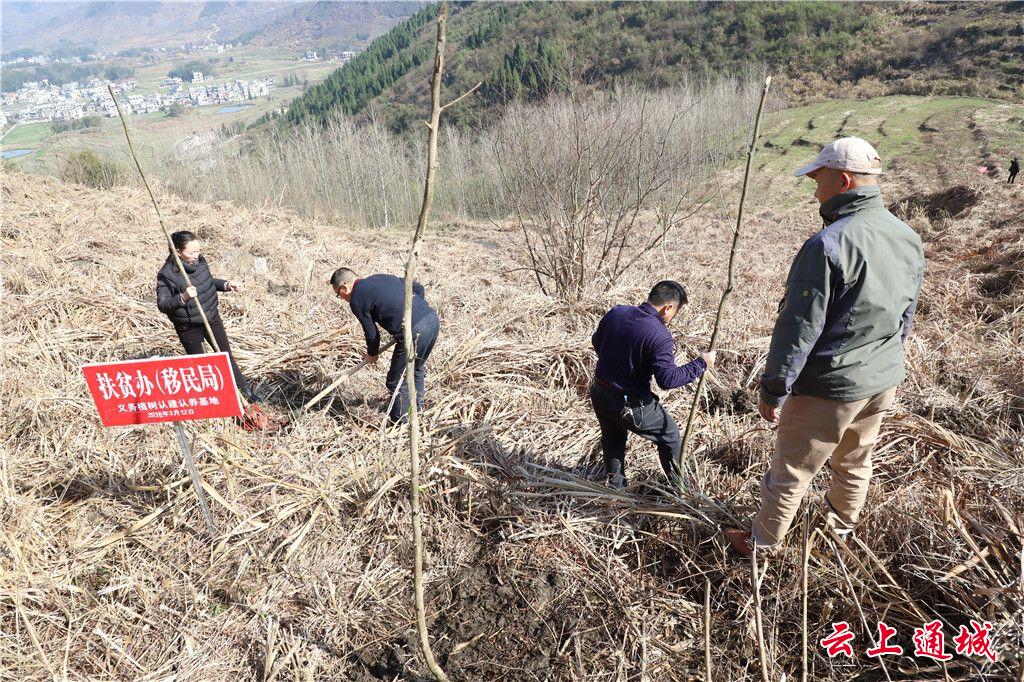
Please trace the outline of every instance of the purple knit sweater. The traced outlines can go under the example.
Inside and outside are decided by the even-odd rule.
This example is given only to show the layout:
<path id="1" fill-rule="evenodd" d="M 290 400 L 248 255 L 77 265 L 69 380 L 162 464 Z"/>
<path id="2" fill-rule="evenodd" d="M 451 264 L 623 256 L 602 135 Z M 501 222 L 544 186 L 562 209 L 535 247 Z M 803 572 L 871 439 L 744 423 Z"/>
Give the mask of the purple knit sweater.
<path id="1" fill-rule="evenodd" d="M 683 366 L 676 366 L 674 359 L 674 339 L 652 305 L 646 302 L 638 306 L 615 306 L 602 319 L 592 337 L 592 343 L 598 357 L 594 378 L 632 397 L 646 398 L 651 396 L 650 382 L 652 375 L 661 389 L 673 389 L 687 384 L 699 378 L 706 368 L 706 363 L 699 357 Z"/>

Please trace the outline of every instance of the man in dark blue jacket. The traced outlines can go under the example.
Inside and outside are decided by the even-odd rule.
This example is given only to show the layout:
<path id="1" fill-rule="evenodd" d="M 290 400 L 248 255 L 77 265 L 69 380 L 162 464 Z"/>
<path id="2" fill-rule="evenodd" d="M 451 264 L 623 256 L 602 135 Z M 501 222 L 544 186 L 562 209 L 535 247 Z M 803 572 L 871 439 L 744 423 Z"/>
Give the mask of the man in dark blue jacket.
<path id="1" fill-rule="evenodd" d="M 602 319 L 591 340 L 598 359 L 591 391 L 591 400 L 601 428 L 601 439 L 606 471 L 610 485 L 618 490 L 625 487 L 624 460 L 627 435 L 630 431 L 656 444 L 663 469 L 671 485 L 678 480 L 678 460 L 681 444 L 678 426 L 650 389 L 652 375 L 660 388 L 666 390 L 681 387 L 695 380 L 714 364 L 715 352 L 705 353 L 686 365 L 676 366 L 674 358 L 674 339 L 667 327 L 687 300 L 685 289 L 678 282 L 665 280 L 655 285 L 646 302 L 638 306 L 614 306 Z"/>
<path id="2" fill-rule="evenodd" d="M 407 385 L 403 379 L 407 361 L 407 351 L 404 344 L 402 325 L 403 321 L 405 286 L 403 280 L 393 275 L 381 273 L 360 279 L 352 269 L 342 267 L 333 272 L 330 283 L 338 297 L 349 302 L 350 308 L 363 328 L 367 349 L 363 359 L 369 364 L 376 363 L 379 354 L 381 337 L 378 326 L 395 337 L 396 343 L 386 380 L 386 386 L 390 397 L 401 386 L 398 396 L 393 402 L 389 416 L 393 423 L 406 421 L 409 405 Z M 415 349 L 415 368 L 414 375 L 418 406 L 422 410 L 424 403 L 426 363 L 439 334 L 439 319 L 436 312 L 425 301 L 425 290 L 421 284 L 413 282 L 412 333 Z"/>

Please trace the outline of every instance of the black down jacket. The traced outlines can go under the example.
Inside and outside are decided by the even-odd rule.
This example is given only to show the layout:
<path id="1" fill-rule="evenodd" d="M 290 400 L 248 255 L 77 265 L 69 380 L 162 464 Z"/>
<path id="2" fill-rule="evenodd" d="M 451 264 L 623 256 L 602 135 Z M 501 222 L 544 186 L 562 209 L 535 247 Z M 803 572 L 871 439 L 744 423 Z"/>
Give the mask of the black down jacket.
<path id="1" fill-rule="evenodd" d="M 167 315 L 176 328 L 202 326 L 202 319 L 196 305 L 196 300 L 189 300 L 187 304 L 182 303 L 181 295 L 187 288 L 183 277 L 172 257 L 168 256 L 167 260 L 158 273 L 156 290 L 158 309 Z M 183 265 L 198 294 L 198 301 L 212 324 L 221 320 L 218 308 L 218 291 L 227 291 L 227 280 L 214 278 L 204 257 L 200 256 L 194 266 L 183 261 Z"/>

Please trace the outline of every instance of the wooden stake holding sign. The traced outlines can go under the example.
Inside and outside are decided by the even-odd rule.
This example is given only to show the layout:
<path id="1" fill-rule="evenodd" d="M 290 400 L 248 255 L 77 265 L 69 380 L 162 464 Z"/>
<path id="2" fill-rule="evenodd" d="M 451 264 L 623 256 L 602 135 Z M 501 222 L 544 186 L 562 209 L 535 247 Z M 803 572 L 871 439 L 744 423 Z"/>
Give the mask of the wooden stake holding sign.
<path id="1" fill-rule="evenodd" d="M 183 429 L 180 422 L 175 422 L 174 426 L 183 455 L 183 459 L 188 472 L 209 532 L 213 536 L 217 535 L 217 530 L 212 518 L 202 487 L 202 483 Z"/>
<path id="2" fill-rule="evenodd" d="M 227 352 L 140 360 L 89 364 L 81 367 L 103 425 L 107 427 L 173 422 L 185 465 L 189 473 L 195 493 L 211 536 L 217 533 L 202 487 L 202 482 L 197 469 L 181 421 L 241 417 L 243 411 Z"/>

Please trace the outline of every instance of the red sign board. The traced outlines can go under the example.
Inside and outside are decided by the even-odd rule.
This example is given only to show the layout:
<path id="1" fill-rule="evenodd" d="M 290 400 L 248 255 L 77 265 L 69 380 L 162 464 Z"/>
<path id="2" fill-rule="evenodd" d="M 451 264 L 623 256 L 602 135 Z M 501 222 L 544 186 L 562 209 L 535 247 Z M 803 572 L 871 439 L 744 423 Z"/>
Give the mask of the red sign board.
<path id="1" fill-rule="evenodd" d="M 82 370 L 104 427 L 242 416 L 242 408 L 227 353 L 211 353 L 120 362 L 99 363 L 82 366 Z"/>

